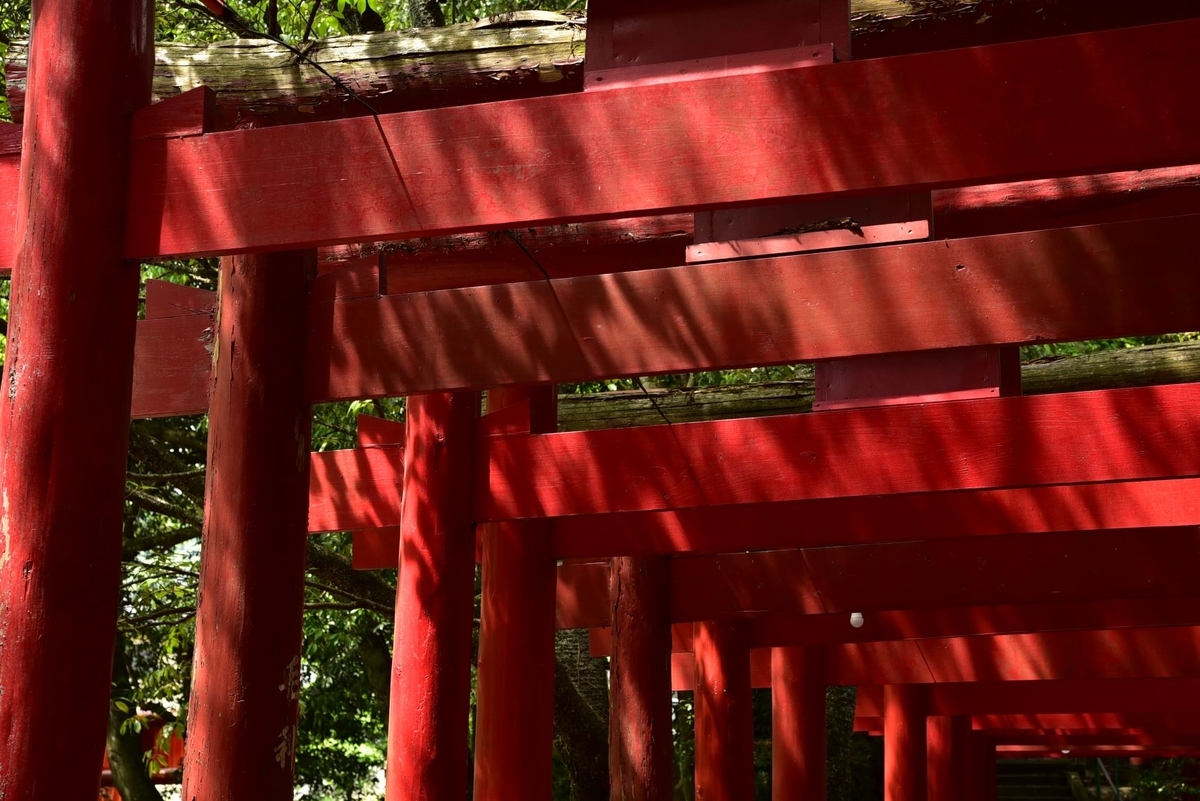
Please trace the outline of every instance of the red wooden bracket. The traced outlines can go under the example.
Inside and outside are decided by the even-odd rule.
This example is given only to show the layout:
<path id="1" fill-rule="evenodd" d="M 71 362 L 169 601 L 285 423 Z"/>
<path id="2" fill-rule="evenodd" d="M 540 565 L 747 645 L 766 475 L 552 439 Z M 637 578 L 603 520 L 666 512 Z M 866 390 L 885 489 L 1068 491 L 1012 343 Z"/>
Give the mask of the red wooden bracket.
<path id="1" fill-rule="evenodd" d="M 134 141 L 141 140 L 188 137 L 201 135 L 212 130 L 216 112 L 215 94 L 210 87 L 200 86 L 183 93 L 139 109 L 132 114 L 131 137 Z"/>
<path id="2" fill-rule="evenodd" d="M 926 239 L 930 237 L 930 224 L 926 219 L 908 222 L 858 226 L 852 229 L 838 229 L 719 242 L 704 242 L 686 248 L 686 263 L 700 263 L 849 248 Z"/>
<path id="3" fill-rule="evenodd" d="M 357 447 L 361 448 L 376 447 L 391 447 L 402 451 L 405 440 L 406 427 L 404 423 L 392 421 L 375 416 L 365 415 L 359 415 L 357 419 Z"/>
<path id="4" fill-rule="evenodd" d="M 642 66 L 599 70 L 589 70 L 585 72 L 584 87 L 586 91 L 612 90 L 689 80 L 743 76 L 811 66 L 832 64 L 834 60 L 834 47 L 829 44 L 815 44 L 780 50 L 709 57 Z"/>
<path id="5" fill-rule="evenodd" d="M 212 317 L 216 311 L 217 300 L 215 292 L 150 278 L 145 285 L 145 316 L 147 320 L 164 319 L 197 315 L 205 315 Z"/>

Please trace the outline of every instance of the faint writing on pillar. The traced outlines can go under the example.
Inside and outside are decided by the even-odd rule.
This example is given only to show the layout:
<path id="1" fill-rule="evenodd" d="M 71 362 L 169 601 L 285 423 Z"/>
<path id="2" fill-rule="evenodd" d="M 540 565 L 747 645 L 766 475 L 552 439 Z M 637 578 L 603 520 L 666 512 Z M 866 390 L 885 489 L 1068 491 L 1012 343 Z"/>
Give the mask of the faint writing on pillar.
<path id="1" fill-rule="evenodd" d="M 301 659 L 298 654 L 287 664 L 285 675 L 285 682 L 278 686 L 279 690 L 285 693 L 289 701 L 295 701 L 299 699 L 301 683 L 301 677 L 300 673 Z"/>
<path id="2" fill-rule="evenodd" d="M 280 740 L 275 749 L 275 759 L 282 768 L 287 769 L 293 764 L 296 752 L 298 732 L 298 726 L 292 725 L 284 728 L 281 733 Z"/>

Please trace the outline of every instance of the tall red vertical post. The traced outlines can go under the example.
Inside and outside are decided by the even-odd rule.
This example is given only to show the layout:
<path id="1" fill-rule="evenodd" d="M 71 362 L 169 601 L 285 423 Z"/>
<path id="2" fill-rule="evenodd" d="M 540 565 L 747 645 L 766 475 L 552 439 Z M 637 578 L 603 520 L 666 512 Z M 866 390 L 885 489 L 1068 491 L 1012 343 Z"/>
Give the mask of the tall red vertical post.
<path id="1" fill-rule="evenodd" d="M 699 801 L 740 801 L 754 796 L 753 729 L 749 648 L 744 632 L 737 621 L 723 620 L 695 623 L 693 645 L 696 670 L 695 692 L 695 798 Z"/>
<path id="2" fill-rule="evenodd" d="M 824 653 L 820 648 L 806 647 L 772 648 L 771 655 L 772 724 L 772 798 L 776 801 L 799 799 L 806 801 L 824 801 L 827 792 L 826 769 L 826 688 L 824 672 Z"/>
<path id="3" fill-rule="evenodd" d="M 610 667 L 609 765 L 610 773 L 610 798 L 614 801 L 671 801 L 674 792 L 673 771 L 674 760 L 671 698 L 671 636 L 669 612 L 669 572 L 666 558 L 619 557 L 611 560 L 609 579 L 612 643 Z"/>
<path id="4" fill-rule="evenodd" d="M 884 767 L 885 801 L 926 801 L 926 778 L 927 766 L 925 696 L 924 688 L 916 684 L 903 685 L 886 685 L 884 689 Z"/>
<path id="5" fill-rule="evenodd" d="M 931 716 L 927 718 L 927 765 L 928 801 L 957 801 L 969 797 L 968 770 L 971 723 L 969 715 Z"/>
<path id="6" fill-rule="evenodd" d="M 131 110 L 149 103 L 153 56 L 153 4 L 146 0 L 35 0 L 15 240 L 18 248 L 13 276 L 0 424 L 0 692 L 0 797 L 12 801 L 55 798 L 71 801 L 96 798 L 107 723 L 112 656 L 118 610 L 122 522 L 139 271 L 123 259 Z M 75 748 L 63 750 L 63 721 L 70 721 Z"/>
<path id="7" fill-rule="evenodd" d="M 478 801 L 502 801 L 513 798 L 549 801 L 552 789 L 552 773 L 556 563 L 551 550 L 549 521 L 491 523 L 482 527 L 482 595 L 477 684 L 474 798 Z M 557 426 L 557 399 L 554 385 L 488 390 L 487 405 L 489 414 L 528 401 L 530 429 L 532 433 L 553 432 Z"/>
<path id="8" fill-rule="evenodd" d="M 389 717 L 386 790 L 387 801 L 465 799 L 468 787 L 469 715 L 475 562 L 474 535 L 470 501 L 475 424 L 481 403 L 478 392 L 418 395 L 408 399 L 399 563 Z"/>
<path id="9" fill-rule="evenodd" d="M 222 258 L 221 263 L 214 379 L 209 414 L 208 465 L 191 700 L 189 707 L 183 795 L 191 801 L 290 800 L 293 796 L 305 581 L 311 408 L 304 398 L 306 289 L 316 270 L 316 252 L 310 250 Z"/>

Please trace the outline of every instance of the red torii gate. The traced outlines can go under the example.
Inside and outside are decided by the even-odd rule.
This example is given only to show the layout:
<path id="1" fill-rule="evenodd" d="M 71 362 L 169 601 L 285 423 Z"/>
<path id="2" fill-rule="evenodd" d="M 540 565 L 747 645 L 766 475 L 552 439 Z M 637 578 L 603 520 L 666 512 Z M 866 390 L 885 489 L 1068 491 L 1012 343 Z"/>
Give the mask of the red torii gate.
<path id="1" fill-rule="evenodd" d="M 367 507 L 401 528 L 389 797 L 457 797 L 465 792 L 466 716 L 473 522 L 484 523 L 485 575 L 528 576 L 488 595 L 481 652 L 496 635 L 524 642 L 481 670 L 481 743 L 505 713 L 484 706 L 484 687 L 526 686 L 550 664 L 537 658 L 552 632 L 554 558 L 594 528 L 582 556 L 615 557 L 745 549 L 714 525 L 694 543 L 696 516 L 826 511 L 829 530 L 792 546 L 866 540 L 899 511 L 958 507 L 953 526 L 999 507 L 1000 522 L 961 535 L 1194 525 L 1194 385 L 844 411 L 797 417 L 566 435 L 551 434 L 545 392 L 518 388 L 535 383 L 946 348 L 1192 330 L 1198 326 L 1185 217 L 1167 221 L 1099 218 L 1086 227 L 843 252 L 404 295 L 306 294 L 316 260 L 295 248 L 483 228 L 939 187 L 1200 163 L 1200 112 L 1174 89 L 1198 77 L 1195 22 L 877 61 L 797 68 L 798 53 L 751 74 L 669 83 L 646 82 L 578 95 L 253 131 L 209 133 L 183 100 L 135 117 L 130 133 L 124 115 L 147 98 L 146 4 L 75 3 L 38 5 L 18 193 L 13 158 L 2 165 L 16 232 L 3 260 L 16 265 L 3 437 L 0 694 L 0 787 L 13 798 L 88 797 L 98 762 L 58 765 L 50 723 L 72 714 L 100 749 L 113 621 L 122 472 L 134 352 L 134 273 L 124 258 L 291 250 L 226 260 L 211 405 L 210 478 L 187 794 L 204 799 L 290 795 L 307 468 L 307 405 L 318 400 L 411 393 L 404 461 L 384 475 L 405 493 L 402 508 L 369 494 Z M 736 621 L 699 621 L 699 677 L 712 692 L 699 710 L 706 798 L 737 794 L 748 740 L 735 734 L 749 707 L 733 689 L 751 682 L 746 633 Z M 661 741 L 668 649 L 664 562 L 617 562 L 646 615 L 619 618 L 616 693 L 648 726 L 623 745 Z M 548 705 L 527 714 L 529 764 L 480 753 L 475 782 L 494 798 L 548 793 Z M 917 797 L 926 710 L 892 680 L 894 731 L 891 798 Z M 780 649 L 775 656 L 800 690 L 783 698 L 805 709 L 819 680 L 809 652 Z M 662 781 L 662 763 L 617 746 L 614 757 L 648 798 Z M 1175 653 L 1196 636 L 1184 628 L 1128 635 Z M 1032 646 L 1112 640 L 1112 632 L 1023 635 Z M 811 714 L 801 715 L 794 759 L 803 764 L 816 740 Z M 506 386 L 489 405 L 510 408 L 475 426 L 479 390 Z M 630 532 L 607 547 L 598 535 L 620 515 Z M 1105 85 L 1104 94 L 1071 94 L 1041 79 L 1049 73 L 1065 86 Z M 177 335 L 205 314 L 159 318 Z M 866 510 L 856 522 L 834 526 L 850 499 Z M 1137 675 L 1178 675 L 1173 666 L 1134 665 Z M 193 359 L 179 363 L 193 382 L 210 374 Z M 643 550 L 635 529 L 660 532 Z M 355 217 L 336 213 L 350 199 L 361 204 Z M 1085 423 L 1096 431 L 1084 439 L 1066 426 Z"/>

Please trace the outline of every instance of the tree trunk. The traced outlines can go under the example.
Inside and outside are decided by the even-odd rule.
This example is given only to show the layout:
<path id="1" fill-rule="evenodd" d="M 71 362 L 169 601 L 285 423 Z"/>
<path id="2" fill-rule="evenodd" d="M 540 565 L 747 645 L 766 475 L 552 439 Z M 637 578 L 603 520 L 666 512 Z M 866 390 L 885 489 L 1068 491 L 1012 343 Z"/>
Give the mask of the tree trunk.
<path id="1" fill-rule="evenodd" d="M 407 6 L 413 27 L 418 28 L 444 27 L 446 23 L 440 4 L 437 0 L 407 0 Z"/>
<path id="2" fill-rule="evenodd" d="M 608 703 L 606 659 L 591 659 L 588 644 L 588 632 L 583 629 L 560 631 L 556 640 L 554 740 L 556 753 L 567 769 L 570 779 L 572 801 L 609 801 L 608 746 Z"/>
<path id="3" fill-rule="evenodd" d="M 850 760 L 850 749 L 856 705 L 856 686 L 827 686 L 826 694 L 827 801 L 850 801 L 852 780 Z"/>
<path id="4" fill-rule="evenodd" d="M 125 801 L 162 801 L 162 797 L 153 783 L 146 763 L 139 733 L 131 729 L 125 729 L 126 722 L 136 717 L 137 711 L 123 635 L 118 634 L 114 650 L 113 673 L 113 685 L 106 742 L 109 762 L 114 784 Z"/>

